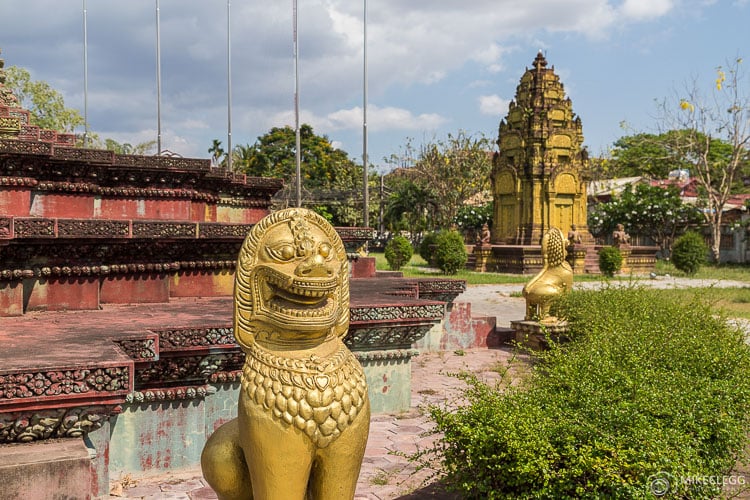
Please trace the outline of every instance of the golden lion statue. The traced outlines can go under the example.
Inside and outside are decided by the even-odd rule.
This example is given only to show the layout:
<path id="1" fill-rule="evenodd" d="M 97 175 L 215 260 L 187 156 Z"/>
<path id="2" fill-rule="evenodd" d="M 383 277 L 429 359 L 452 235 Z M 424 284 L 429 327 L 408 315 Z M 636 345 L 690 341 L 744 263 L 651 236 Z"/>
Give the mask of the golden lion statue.
<path id="1" fill-rule="evenodd" d="M 568 242 L 559 228 L 550 228 L 542 238 L 541 249 L 543 260 L 543 269 L 525 285 L 522 292 L 526 300 L 526 315 L 525 320 L 534 320 L 549 324 L 556 323 L 558 318 L 549 315 L 551 302 L 565 292 L 573 288 L 573 272 L 571 267 L 565 259 L 567 254 L 566 249 Z"/>
<path id="2" fill-rule="evenodd" d="M 342 341 L 349 327 L 349 274 L 345 250 L 341 239 L 330 224 L 314 212 L 298 208 L 278 211 L 264 218 L 251 229 L 240 251 L 235 278 L 234 335 L 246 355 L 242 378 L 237 418 L 223 425 L 209 438 L 201 457 L 203 475 L 221 499 L 291 500 L 353 498 L 369 432 L 370 409 L 365 375 L 359 363 Z"/>

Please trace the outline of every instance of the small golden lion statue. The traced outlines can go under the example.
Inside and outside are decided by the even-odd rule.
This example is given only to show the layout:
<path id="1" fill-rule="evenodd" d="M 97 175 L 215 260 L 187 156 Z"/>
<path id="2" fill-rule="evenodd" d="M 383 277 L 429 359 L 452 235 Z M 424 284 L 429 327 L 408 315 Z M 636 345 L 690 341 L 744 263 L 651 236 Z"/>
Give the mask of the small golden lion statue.
<path id="1" fill-rule="evenodd" d="M 332 226 L 320 216 L 306 209 L 294 208 L 271 213 L 251 229 L 240 251 L 235 277 L 234 335 L 246 355 L 242 377 L 237 418 L 221 426 L 210 437 L 202 453 L 201 462 L 204 476 L 221 500 L 246 499 L 266 500 L 339 499 L 353 498 L 369 432 L 370 409 L 365 375 L 359 363 L 342 341 L 349 327 L 349 275 L 346 254 L 342 241 Z"/>
<path id="2" fill-rule="evenodd" d="M 543 261 L 543 269 L 525 285 L 522 292 L 526 300 L 526 315 L 525 320 L 551 324 L 556 323 L 559 319 L 550 315 L 550 307 L 552 301 L 567 291 L 571 290 L 573 285 L 573 272 L 571 266 L 566 260 L 568 241 L 561 230 L 553 227 L 546 232 L 542 239 L 541 250 Z"/>

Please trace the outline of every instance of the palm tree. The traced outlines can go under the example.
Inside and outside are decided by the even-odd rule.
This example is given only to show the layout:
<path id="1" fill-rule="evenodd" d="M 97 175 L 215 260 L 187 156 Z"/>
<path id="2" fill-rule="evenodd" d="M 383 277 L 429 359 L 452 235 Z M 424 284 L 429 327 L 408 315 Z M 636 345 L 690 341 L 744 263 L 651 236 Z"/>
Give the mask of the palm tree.
<path id="1" fill-rule="evenodd" d="M 211 160 L 213 165 L 223 165 L 226 160 L 225 156 L 226 154 L 221 145 L 221 141 L 217 139 L 213 139 L 212 146 L 208 149 L 208 153 L 212 154 Z M 222 157 L 224 157 L 222 161 Z"/>
<path id="2" fill-rule="evenodd" d="M 253 146 L 246 144 L 244 145 L 238 145 L 234 148 L 232 157 L 234 170 L 240 172 L 246 172 L 250 164 L 250 162 L 254 154 Z"/>

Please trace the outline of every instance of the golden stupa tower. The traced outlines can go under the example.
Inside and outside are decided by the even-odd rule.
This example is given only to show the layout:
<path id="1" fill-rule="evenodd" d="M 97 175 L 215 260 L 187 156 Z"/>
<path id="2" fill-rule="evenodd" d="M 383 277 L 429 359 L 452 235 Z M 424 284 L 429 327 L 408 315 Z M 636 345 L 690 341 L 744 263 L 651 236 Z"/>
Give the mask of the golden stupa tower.
<path id="1" fill-rule="evenodd" d="M 575 224 L 583 243 L 594 243 L 587 227 L 587 200 L 585 172 L 587 165 L 587 153 L 584 147 L 581 120 L 573 113 L 571 100 L 565 96 L 564 88 L 553 67 L 548 68 L 544 55 L 539 51 L 532 65 L 522 76 L 506 118 L 500 122 L 497 142 L 499 149 L 493 160 L 492 184 L 494 203 L 492 243 L 512 245 L 539 245 L 543 235 L 552 227 L 558 227 L 566 236 Z"/>

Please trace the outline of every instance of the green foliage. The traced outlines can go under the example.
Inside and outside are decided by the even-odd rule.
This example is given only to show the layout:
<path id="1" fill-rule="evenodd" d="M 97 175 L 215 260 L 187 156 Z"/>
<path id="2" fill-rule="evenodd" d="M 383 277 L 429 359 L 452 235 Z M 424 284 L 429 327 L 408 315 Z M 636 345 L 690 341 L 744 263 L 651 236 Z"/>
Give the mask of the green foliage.
<path id="1" fill-rule="evenodd" d="M 602 273 L 603 274 L 608 277 L 613 277 L 622 267 L 623 258 L 621 253 L 617 247 L 603 247 L 599 252 L 599 268 Z"/>
<path id="2" fill-rule="evenodd" d="M 226 153 L 222 146 L 222 142 L 217 139 L 213 139 L 212 144 L 210 148 L 206 151 L 211 154 L 212 163 L 215 165 L 226 165 Z"/>
<path id="3" fill-rule="evenodd" d="M 303 205 L 310 207 L 323 207 L 332 217 L 332 224 L 336 226 L 353 226 L 362 223 L 362 194 L 363 170 L 350 159 L 345 151 L 334 147 L 328 137 L 315 134 L 312 127 L 307 124 L 301 124 L 300 131 L 302 190 Z M 233 150 L 233 168 L 251 176 L 274 177 L 283 179 L 285 183 L 284 189 L 275 197 L 276 206 L 287 206 L 291 204 L 296 192 L 296 135 L 293 127 L 273 127 L 268 133 L 259 137 L 252 146 L 236 146 Z M 225 155 L 224 151 L 219 148 L 218 154 Z M 217 140 L 209 151 L 215 150 Z M 374 195 L 376 191 L 371 185 L 370 190 Z"/>
<path id="4" fill-rule="evenodd" d="M 146 155 L 150 154 L 154 151 L 157 144 L 155 140 L 139 143 L 134 146 L 129 143 L 120 143 L 112 139 L 107 138 L 105 141 L 105 149 L 113 151 L 118 154 L 133 155 Z"/>
<path id="5" fill-rule="evenodd" d="M 625 187 L 620 195 L 609 202 L 597 205 L 588 211 L 588 224 L 591 231 L 595 236 L 602 236 L 611 234 L 619 223 L 623 224 L 627 232 L 633 235 L 649 236 L 661 248 L 663 256 L 668 256 L 670 247 L 675 237 L 683 233 L 688 226 L 704 220 L 698 209 L 691 205 L 684 204 L 677 188 L 673 186 L 662 187 L 645 184 Z"/>
<path id="6" fill-rule="evenodd" d="M 429 248 L 437 243 L 438 232 L 430 232 L 423 236 L 418 249 L 418 254 L 427 262 L 431 262 L 434 257 L 433 253 L 435 249 Z"/>
<path id="7" fill-rule="evenodd" d="M 676 268 L 684 272 L 689 275 L 693 275 L 698 271 L 702 264 L 706 263 L 706 257 L 708 249 L 702 237 L 697 233 L 691 231 L 678 238 L 673 247 L 671 259 Z"/>
<path id="8" fill-rule="evenodd" d="M 413 254 L 413 249 L 411 243 L 404 236 L 397 235 L 390 240 L 386 245 L 385 250 L 385 256 L 391 270 L 397 271 L 409 261 Z"/>
<path id="9" fill-rule="evenodd" d="M 439 201 L 431 191 L 405 178 L 398 178 L 391 182 L 393 186 L 387 200 L 384 215 L 384 222 L 392 231 L 407 230 L 413 233 L 419 233 L 428 228 L 428 216 L 435 211 Z"/>
<path id="10" fill-rule="evenodd" d="M 420 146 L 419 151 L 415 151 L 409 140 L 404 155 L 391 157 L 387 162 L 399 167 L 388 179 L 392 190 L 406 190 L 419 194 L 420 203 L 410 209 L 416 212 L 416 217 L 423 218 L 424 229 L 431 230 L 449 226 L 466 200 L 490 189 L 491 157 L 488 153 L 491 144 L 483 135 L 473 136 L 461 130 L 457 134 L 448 134 L 447 139 L 436 139 Z M 404 182 L 414 185 L 407 188 L 393 186 Z M 396 212 L 401 214 L 407 205 L 400 201 L 401 207 Z M 412 231 L 420 229 L 408 228 Z M 389 204 L 395 201 L 391 199 Z"/>
<path id="11" fill-rule="evenodd" d="M 493 211 L 493 203 L 492 202 L 479 206 L 462 205 L 458 210 L 453 222 L 462 230 L 479 230 L 485 223 L 491 226 Z"/>
<path id="12" fill-rule="evenodd" d="M 680 168 L 686 168 L 690 165 L 675 162 L 670 145 L 670 134 L 658 134 L 639 133 L 628 136 L 623 136 L 614 143 L 611 153 L 612 157 L 607 165 L 609 178 L 643 176 L 652 179 L 666 179 L 670 171 Z"/>
<path id="13" fill-rule="evenodd" d="M 459 269 L 464 267 L 468 258 L 462 235 L 456 231 L 444 230 L 438 233 L 435 240 L 436 249 L 434 255 L 435 265 L 445 274 L 456 274 Z"/>
<path id="14" fill-rule="evenodd" d="M 22 107 L 30 111 L 30 120 L 32 124 L 45 129 L 49 129 L 67 133 L 72 133 L 77 126 L 84 125 L 84 119 L 77 110 L 65 107 L 63 96 L 46 82 L 32 80 L 28 70 L 14 66 L 6 68 L 6 86 L 11 89 Z"/>
<path id="15" fill-rule="evenodd" d="M 550 351 L 540 353 L 529 378 L 520 386 L 492 387 L 468 375 L 467 405 L 454 410 L 436 406 L 429 408 L 441 437 L 430 453 L 423 453 L 411 458 L 426 465 L 430 458 L 439 458 L 448 486 L 466 498 L 514 499 L 601 498 L 640 499 L 655 498 L 651 487 L 656 474 L 671 474 L 670 498 L 714 498 L 720 493 L 721 483 L 688 483 L 681 478 L 719 476 L 729 474 L 746 445 L 750 410 L 750 349 L 743 334 L 698 299 L 688 303 L 668 300 L 657 290 L 612 287 L 594 291 L 573 291 L 560 301 L 560 309 L 569 322 L 569 341 L 563 345 L 552 343 Z"/>

